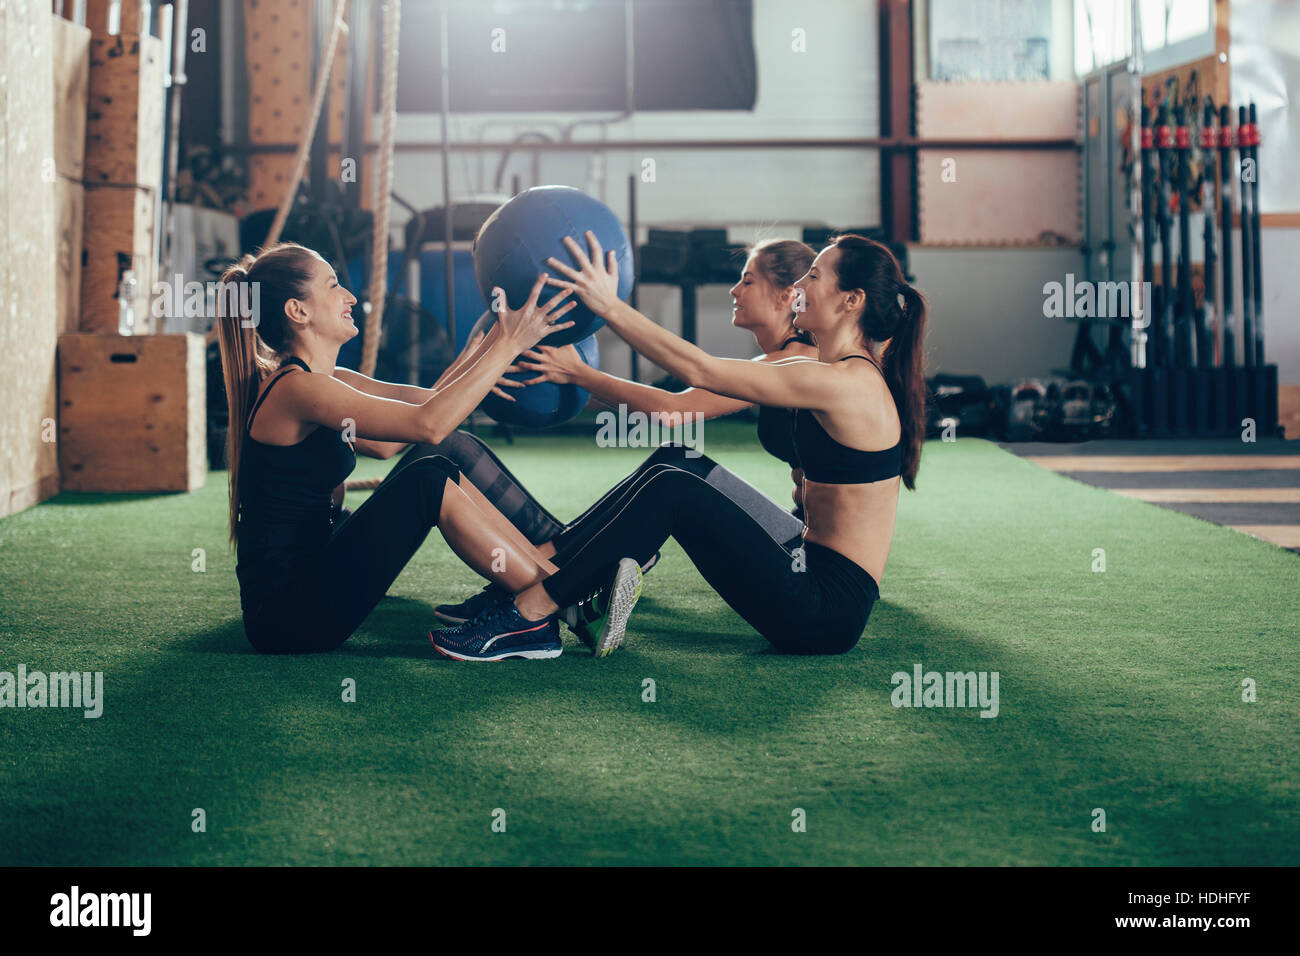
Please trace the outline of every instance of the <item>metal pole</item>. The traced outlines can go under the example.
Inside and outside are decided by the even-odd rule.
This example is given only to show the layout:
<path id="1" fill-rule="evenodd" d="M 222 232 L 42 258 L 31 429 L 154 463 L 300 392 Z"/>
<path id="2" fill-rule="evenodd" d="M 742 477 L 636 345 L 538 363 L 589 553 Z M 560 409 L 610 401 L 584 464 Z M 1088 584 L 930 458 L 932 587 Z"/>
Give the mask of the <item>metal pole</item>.
<path id="1" fill-rule="evenodd" d="M 1133 241 L 1130 248 L 1130 275 L 1137 278 L 1132 288 L 1137 292 L 1137 308 L 1133 309 L 1132 323 L 1131 361 L 1134 368 L 1146 369 L 1147 329 L 1150 325 L 1153 305 L 1146 297 L 1146 283 L 1151 278 L 1144 273 L 1144 220 L 1143 209 L 1145 168 L 1143 161 L 1141 112 L 1143 99 L 1141 86 L 1142 60 L 1142 43 L 1138 0 L 1130 0 L 1131 30 L 1131 52 L 1127 65 L 1130 90 L 1130 102 L 1134 117 L 1129 129 L 1129 152 L 1134 159 L 1133 166 L 1134 174 L 1130 183 L 1129 209 Z M 1129 300 L 1133 307 L 1133 296 Z"/>
<path id="2" fill-rule="evenodd" d="M 450 171 L 450 106 L 449 21 L 447 0 L 440 0 L 440 46 L 441 86 L 440 95 L 442 172 L 444 207 L 444 250 L 446 293 L 447 327 L 453 351 L 458 347 L 455 310 L 455 273 L 453 255 L 453 213 Z"/>
<path id="3" fill-rule="evenodd" d="M 635 24 L 633 0 L 625 0 L 625 111 L 630 118 L 635 114 L 635 61 L 634 56 Z M 629 175 L 629 228 L 633 259 L 634 281 L 629 300 L 633 308 L 638 307 L 638 294 L 636 282 L 639 273 L 637 236 L 638 232 L 637 199 L 637 175 L 635 171 Z M 635 348 L 629 348 L 630 362 L 629 373 L 632 381 L 639 381 L 639 354 Z"/>
<path id="4" fill-rule="evenodd" d="M 637 173 L 629 173 L 628 182 L 629 226 L 633 260 L 634 283 L 630 294 L 629 302 L 634 309 L 638 308 L 639 302 L 637 281 L 639 277 L 639 255 L 637 239 L 638 229 L 637 200 Z M 630 380 L 639 382 L 639 354 L 635 348 L 630 348 Z"/>

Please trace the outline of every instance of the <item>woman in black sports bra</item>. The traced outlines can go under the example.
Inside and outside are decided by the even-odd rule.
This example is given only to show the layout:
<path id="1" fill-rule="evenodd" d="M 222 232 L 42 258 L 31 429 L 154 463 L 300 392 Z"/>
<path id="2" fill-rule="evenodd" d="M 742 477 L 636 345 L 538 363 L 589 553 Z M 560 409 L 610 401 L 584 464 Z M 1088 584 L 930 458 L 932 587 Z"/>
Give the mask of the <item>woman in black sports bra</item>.
<path id="1" fill-rule="evenodd" d="M 816 252 L 802 242 L 772 238 L 751 246 L 739 281 L 729 290 L 733 300 L 732 325 L 752 333 L 762 353 L 755 361 L 770 362 L 799 357 L 815 357 L 817 353 L 811 334 L 794 326 L 794 283 L 806 274 Z M 500 384 L 521 387 L 542 381 L 578 385 L 610 407 L 625 406 L 629 412 L 672 414 L 698 414 L 707 419 L 726 416 L 753 407 L 754 403 L 692 387 L 678 393 L 626 380 L 586 365 L 573 346 L 557 347 L 539 345 L 519 363 L 519 369 L 539 372 L 536 378 Z M 790 433 L 790 409 L 758 406 L 758 438 L 765 451 L 788 464 L 796 473 L 799 468 Z"/>
<path id="2" fill-rule="evenodd" d="M 891 544 L 900 483 L 914 489 L 924 431 L 923 342 L 927 311 L 922 296 L 907 284 L 895 258 L 883 244 L 855 235 L 838 236 L 818 254 L 807 275 L 797 283 L 805 303 L 796 325 L 816 335 L 820 359 L 768 364 L 715 358 L 660 327 L 617 299 L 615 258 L 605 256 L 593 234 L 587 233 L 592 259 L 571 239 L 565 243 L 580 269 L 548 260 L 565 279 L 550 282 L 574 292 L 642 355 L 694 386 L 766 406 L 794 408 L 793 441 L 804 472 L 804 498 L 807 520 L 802 541 L 791 549 L 770 538 L 749 514 L 696 476 L 668 464 L 652 470 L 624 492 L 609 521 L 592 533 L 573 541 L 555 557 L 558 570 L 514 598 L 518 616 L 530 620 L 576 601 L 602 583 L 613 567 L 645 559 L 670 536 L 676 539 L 708 582 L 743 618 L 781 650 L 798 653 L 842 653 L 857 644 L 876 598 Z M 639 590 L 627 589 L 618 613 L 625 615 Z M 491 638 L 482 625 L 474 636 Z"/>
<path id="3" fill-rule="evenodd" d="M 737 503 L 779 541 L 790 542 L 803 534 L 803 515 L 799 498 L 802 473 L 793 447 L 791 409 L 758 407 L 758 438 L 765 451 L 791 466 L 796 507 L 790 511 L 705 454 L 689 454 L 682 445 L 665 444 L 578 517 L 565 524 L 544 508 L 480 439 L 464 431 L 456 432 L 438 446 L 414 446 L 393 469 L 394 474 L 409 461 L 432 453 L 451 459 L 480 490 L 545 556 L 552 557 L 593 522 L 603 521 L 609 506 L 629 484 L 657 465 L 671 464 L 698 474 Z M 793 284 L 806 274 L 816 252 L 800 241 L 771 238 L 751 247 L 739 280 L 730 290 L 734 303 L 732 324 L 751 333 L 764 353 L 754 361 L 770 362 L 817 355 L 809 333 L 794 327 Z M 753 403 L 694 388 L 676 392 L 626 380 L 588 366 L 571 346 L 555 348 L 538 345 L 518 367 L 541 373 L 524 384 L 543 381 L 578 384 L 604 403 L 644 414 L 698 414 L 711 419 L 753 407 Z M 468 620 L 504 595 L 492 584 L 462 602 L 436 606 L 434 614 L 443 623 L 455 624 Z M 522 387 L 522 383 L 503 379 L 498 387 Z"/>

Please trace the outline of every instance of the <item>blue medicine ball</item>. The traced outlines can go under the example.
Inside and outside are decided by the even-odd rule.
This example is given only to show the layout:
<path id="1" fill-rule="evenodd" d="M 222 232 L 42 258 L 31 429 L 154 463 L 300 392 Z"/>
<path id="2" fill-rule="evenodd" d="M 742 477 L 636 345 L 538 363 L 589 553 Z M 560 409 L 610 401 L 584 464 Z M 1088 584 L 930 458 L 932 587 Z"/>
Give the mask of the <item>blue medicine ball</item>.
<path id="1" fill-rule="evenodd" d="M 542 186 L 526 190 L 499 207 L 480 228 L 473 251 L 476 281 L 485 300 L 490 303 L 493 286 L 503 288 L 510 308 L 519 308 L 526 300 L 540 272 L 546 272 L 556 278 L 568 278 L 546 263 L 548 256 L 568 265 L 577 265 L 561 240 L 570 235 L 584 252 L 590 253 L 584 231 L 592 230 L 606 253 L 612 250 L 617 254 L 619 271 L 618 296 L 626 302 L 633 287 L 633 259 L 628 235 L 615 214 L 607 206 L 574 187 Z M 550 336 L 544 344 L 558 346 L 578 342 L 592 335 L 605 323 L 572 295 L 578 305 L 565 314 L 562 321 L 574 321 L 574 327 Z M 543 303 L 562 290 L 549 284 L 538 298 Z"/>
<path id="2" fill-rule="evenodd" d="M 499 423 L 526 428 L 545 428 L 561 424 L 572 419 L 586 407 L 590 397 L 587 391 L 573 384 L 561 385 L 549 382 L 542 382 L 519 389 L 503 389 L 515 399 L 513 403 L 489 392 L 482 403 L 483 410 Z M 584 361 L 593 368 L 599 368 L 599 350 L 595 335 L 573 344 Z M 470 333 L 471 341 L 480 331 L 485 331 L 495 323 L 496 317 L 490 309 L 478 319 Z M 526 381 L 537 376 L 535 371 L 507 373 L 506 377 L 516 381 Z M 550 345 L 549 337 L 539 344 Z"/>

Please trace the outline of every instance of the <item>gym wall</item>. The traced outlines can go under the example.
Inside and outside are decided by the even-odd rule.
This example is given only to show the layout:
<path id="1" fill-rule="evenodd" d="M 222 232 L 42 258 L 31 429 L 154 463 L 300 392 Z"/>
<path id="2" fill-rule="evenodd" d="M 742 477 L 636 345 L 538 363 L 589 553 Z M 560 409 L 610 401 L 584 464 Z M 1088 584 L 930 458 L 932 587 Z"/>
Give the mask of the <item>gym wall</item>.
<path id="1" fill-rule="evenodd" d="M 803 224 L 874 225 L 880 222 L 880 162 L 877 152 L 856 149 L 671 149 L 645 156 L 624 151 L 532 153 L 516 149 L 505 167 L 502 183 L 507 192 L 516 173 L 524 186 L 552 182 L 578 186 L 607 204 L 626 222 L 628 175 L 640 174 L 644 158 L 654 159 L 656 183 L 641 182 L 638 191 L 638 242 L 646 242 L 648 228 L 724 227 L 731 242 L 750 242 L 773 236 L 799 237 Z M 574 139 L 777 139 L 879 136 L 878 35 L 874 6 L 851 0 L 824 0 L 813 5 L 794 0 L 753 0 L 753 38 L 759 78 L 754 111 L 645 111 L 601 128 L 589 124 L 574 131 Z M 726 286 L 707 286 L 698 290 L 698 344 L 720 356 L 747 357 L 753 354 L 753 338 L 730 327 L 731 305 Z M 540 129 L 551 133 L 585 114 L 454 114 L 452 118 L 452 141 L 482 139 L 508 141 L 523 130 Z M 395 160 L 395 191 L 421 209 L 440 205 L 442 167 L 437 147 L 419 151 L 399 150 Z M 451 186 L 455 197 L 491 191 L 500 153 L 452 153 Z M 675 287 L 644 285 L 639 290 L 641 307 L 671 330 L 680 328 L 679 292 Z M 438 142 L 442 127 L 438 115 L 401 113 L 397 123 L 397 143 Z M 602 367 L 624 376 L 630 372 L 630 353 L 625 343 L 610 334 L 601 334 Z M 793 28 L 806 30 L 807 53 L 791 52 Z M 643 359 L 640 379 L 652 380 L 663 373 Z"/>
<path id="2" fill-rule="evenodd" d="M 1295 321 L 1295 303 L 1289 289 L 1295 262 L 1300 262 L 1300 177 L 1296 176 L 1295 154 L 1300 145 L 1300 113 L 1293 102 L 1300 85 L 1300 4 L 1257 0 L 1232 0 L 1229 11 L 1232 57 L 1230 65 L 1233 101 L 1257 101 L 1261 134 L 1260 157 L 1261 236 L 1264 317 L 1269 361 L 1278 364 L 1280 384 L 1300 387 L 1300 324 Z M 1240 285 L 1236 287 L 1240 315 Z"/>
<path id="3" fill-rule="evenodd" d="M 55 162 L 53 45 L 50 8 L 48 0 L 10 0 L 0 5 L 0 142 L 0 454 L 0 517 L 31 506 L 58 492 L 58 463 L 52 423 L 56 416 L 57 268 L 55 198 L 60 178 Z"/>

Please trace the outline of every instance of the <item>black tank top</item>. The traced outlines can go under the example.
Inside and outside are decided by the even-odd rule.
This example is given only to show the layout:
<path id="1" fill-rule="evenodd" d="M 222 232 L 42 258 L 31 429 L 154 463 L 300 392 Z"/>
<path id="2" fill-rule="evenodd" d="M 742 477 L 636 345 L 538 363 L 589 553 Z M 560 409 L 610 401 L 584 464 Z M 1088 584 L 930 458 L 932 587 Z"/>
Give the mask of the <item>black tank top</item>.
<path id="1" fill-rule="evenodd" d="M 801 467 L 793 436 L 794 420 L 794 413 L 792 409 L 760 406 L 758 412 L 758 439 L 763 449 L 774 457 L 785 462 L 793 469 Z M 793 342 L 812 344 L 810 335 L 804 331 L 784 341 L 781 347 L 782 351 Z"/>
<path id="2" fill-rule="evenodd" d="M 794 415 L 793 439 L 807 478 L 818 483 L 843 484 L 869 483 L 899 476 L 901 469 L 901 439 L 889 449 L 869 451 L 852 448 L 832 439 L 810 409 L 798 409 Z M 851 355 L 840 359 L 860 358 L 868 361 L 880 371 L 879 365 L 867 356 Z"/>
<path id="3" fill-rule="evenodd" d="M 352 447 L 339 432 L 320 425 L 307 438 L 291 446 L 264 445 L 249 434 L 255 415 L 271 390 L 288 372 L 284 366 L 295 365 L 310 373 L 310 369 L 300 357 L 288 358 L 252 408 L 245 429 L 240 468 L 240 500 L 237 574 L 245 597 L 267 593 L 285 572 L 304 555 L 324 545 L 332 535 L 331 493 L 354 470 L 356 458 Z"/>

